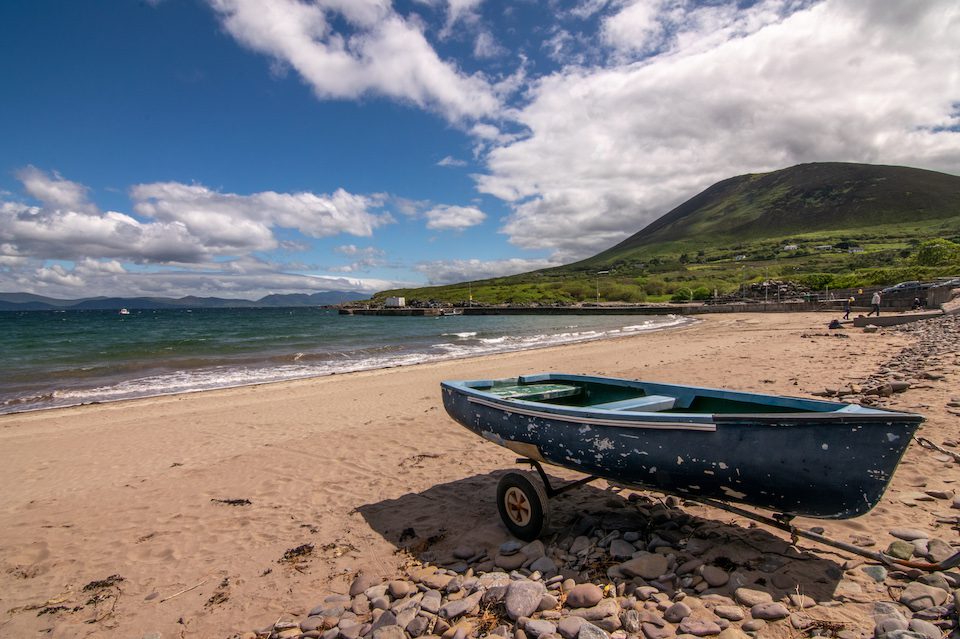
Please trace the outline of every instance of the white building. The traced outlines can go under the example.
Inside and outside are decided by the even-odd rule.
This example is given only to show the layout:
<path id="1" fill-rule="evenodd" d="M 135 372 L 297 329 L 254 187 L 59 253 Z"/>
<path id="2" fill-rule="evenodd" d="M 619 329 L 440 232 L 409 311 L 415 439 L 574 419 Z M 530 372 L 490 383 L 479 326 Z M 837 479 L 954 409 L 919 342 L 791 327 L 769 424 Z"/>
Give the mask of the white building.
<path id="1" fill-rule="evenodd" d="M 387 297 L 384 303 L 385 307 L 396 308 L 405 307 L 405 297 Z"/>

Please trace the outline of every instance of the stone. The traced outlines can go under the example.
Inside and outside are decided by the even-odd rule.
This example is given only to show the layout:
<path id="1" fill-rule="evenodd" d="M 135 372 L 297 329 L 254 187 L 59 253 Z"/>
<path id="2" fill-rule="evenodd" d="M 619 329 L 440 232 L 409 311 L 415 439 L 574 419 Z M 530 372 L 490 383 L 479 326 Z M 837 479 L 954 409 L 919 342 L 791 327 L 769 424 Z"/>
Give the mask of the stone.
<path id="1" fill-rule="evenodd" d="M 732 626 L 723 630 L 717 637 L 717 639 L 751 639 L 749 635 L 734 626 Z"/>
<path id="2" fill-rule="evenodd" d="M 594 606 L 600 602 L 603 597 L 603 592 L 600 587 L 592 583 L 585 583 L 576 586 L 567 594 L 566 605 L 571 608 L 589 608 Z"/>
<path id="3" fill-rule="evenodd" d="M 630 559 L 637 550 L 632 544 L 622 539 L 615 539 L 610 543 L 609 550 L 610 557 L 616 560 L 623 560 Z"/>
<path id="4" fill-rule="evenodd" d="M 619 612 L 619 606 L 617 601 L 613 599 L 603 599 L 595 606 L 588 608 L 578 608 L 569 610 L 569 614 L 582 617 L 590 621 L 597 621 L 612 616 L 618 616 Z"/>
<path id="5" fill-rule="evenodd" d="M 591 538 L 584 536 L 577 536 L 573 542 L 568 552 L 573 555 L 579 555 L 586 554 L 592 546 Z"/>
<path id="6" fill-rule="evenodd" d="M 395 614 L 387 609 L 373 622 L 371 629 L 374 631 L 380 628 L 392 625 L 397 625 L 397 620 Z"/>
<path id="7" fill-rule="evenodd" d="M 731 621 L 742 621 L 745 616 L 743 609 L 738 606 L 721 605 L 713 608 L 713 612 L 719 617 Z"/>
<path id="8" fill-rule="evenodd" d="M 525 556 L 528 560 L 535 560 L 545 556 L 546 549 L 542 541 L 538 540 L 530 542 L 521 548 L 519 552 Z"/>
<path id="9" fill-rule="evenodd" d="M 744 587 L 735 589 L 734 597 L 737 602 L 743 605 L 752 607 L 758 604 L 768 603 L 772 603 L 772 596 L 768 592 L 751 589 Z"/>
<path id="10" fill-rule="evenodd" d="M 542 556 L 534 561 L 530 566 L 530 570 L 534 571 L 538 571 L 545 575 L 549 575 L 551 576 L 557 572 L 557 567 L 554 561 L 550 558 L 546 556 Z"/>
<path id="11" fill-rule="evenodd" d="M 509 555 L 499 554 L 494 558 L 494 564 L 499 568 L 506 570 L 515 570 L 523 566 L 523 565 L 528 559 L 522 554 L 518 552 Z"/>
<path id="12" fill-rule="evenodd" d="M 937 626 L 927 621 L 915 618 L 910 620 L 908 629 L 919 634 L 925 639 L 940 639 L 944 635 Z"/>
<path id="13" fill-rule="evenodd" d="M 643 634 L 646 639 L 666 639 L 675 636 L 674 629 L 669 626 L 658 626 L 652 623 L 643 623 L 641 627 Z"/>
<path id="14" fill-rule="evenodd" d="M 308 617 L 299 623 L 300 631 L 307 632 L 317 630 L 325 630 L 324 624 L 325 618 L 320 616 L 316 616 L 312 617 Z"/>
<path id="15" fill-rule="evenodd" d="M 692 611 L 690 607 L 681 601 L 678 601 L 664 611 L 663 616 L 668 622 L 677 623 L 690 615 Z"/>
<path id="16" fill-rule="evenodd" d="M 407 581 L 401 580 L 393 580 L 388 583 L 388 590 L 392 598 L 397 599 L 402 598 L 417 591 L 417 589 L 415 585 Z"/>
<path id="17" fill-rule="evenodd" d="M 708 620 L 696 619 L 688 617 L 681 622 L 678 629 L 681 633 L 685 633 L 700 637 L 705 636 L 715 635 L 719 634 L 722 630 L 718 623 Z"/>
<path id="18" fill-rule="evenodd" d="M 434 614 L 438 613 L 442 603 L 442 596 L 440 592 L 433 590 L 425 592 L 420 602 L 421 609 Z"/>
<path id="19" fill-rule="evenodd" d="M 626 562 L 618 566 L 620 571 L 632 577 L 639 577 L 643 579 L 654 579 L 666 573 L 668 568 L 668 560 L 664 555 L 651 553 L 645 553 Z"/>
<path id="20" fill-rule="evenodd" d="M 725 586 L 729 581 L 729 576 L 727 572 L 717 566 L 705 565 L 700 570 L 700 574 L 703 578 L 710 586 L 715 588 Z"/>
<path id="21" fill-rule="evenodd" d="M 751 607 L 751 615 L 754 619 L 773 620 L 777 620 L 785 618 L 790 614 L 788 610 L 782 603 L 760 603 Z"/>
<path id="22" fill-rule="evenodd" d="M 406 625 L 405 630 L 411 637 L 416 638 L 422 636 L 427 630 L 429 626 L 429 619 L 421 615 L 418 615 Z"/>
<path id="23" fill-rule="evenodd" d="M 576 639 L 610 639 L 606 631 L 588 622 L 586 622 L 581 625 Z"/>
<path id="24" fill-rule="evenodd" d="M 565 639 L 574 639 L 578 634 L 582 625 L 588 622 L 581 617 L 573 616 L 562 618 L 556 627 L 560 635 Z"/>
<path id="25" fill-rule="evenodd" d="M 914 546 L 912 543 L 902 540 L 896 540 L 889 545 L 884 553 L 898 559 L 906 560 L 912 558 L 914 551 Z"/>
<path id="26" fill-rule="evenodd" d="M 801 610 L 811 608 L 816 606 L 816 601 L 811 597 L 797 593 L 791 593 L 787 596 L 791 606 L 801 609 Z"/>
<path id="27" fill-rule="evenodd" d="M 543 596 L 547 591 L 543 583 L 526 580 L 512 582 L 508 588 L 504 600 L 505 606 L 509 617 L 515 621 L 522 617 L 528 617 L 536 611 Z"/>
<path id="28" fill-rule="evenodd" d="M 876 565 L 868 565 L 862 567 L 862 571 L 875 582 L 880 583 L 884 582 L 888 574 L 887 570 L 884 566 Z"/>
<path id="29" fill-rule="evenodd" d="M 478 592 L 463 599 L 455 601 L 449 601 L 439 609 L 439 615 L 444 618 L 450 620 L 454 619 L 470 612 L 478 607 L 483 594 L 482 592 Z"/>
<path id="30" fill-rule="evenodd" d="M 521 549 L 526 545 L 520 541 L 510 540 L 503 543 L 499 548 L 499 554 L 507 556 L 519 553 Z"/>
<path id="31" fill-rule="evenodd" d="M 742 625 L 742 630 L 749 632 L 757 632 L 761 630 L 766 627 L 767 623 L 766 621 L 758 619 L 753 619 L 746 622 Z"/>
<path id="32" fill-rule="evenodd" d="M 946 601 L 948 593 L 943 590 L 917 582 L 912 582 L 901 592 L 900 601 L 914 612 L 941 605 Z"/>
<path id="33" fill-rule="evenodd" d="M 621 616 L 622 627 L 626 631 L 628 635 L 637 635 L 641 629 L 641 622 L 639 612 L 634 609 L 628 609 L 623 612 Z"/>
<path id="34" fill-rule="evenodd" d="M 890 535 L 899 539 L 906 541 L 913 541 L 917 539 L 925 539 L 930 537 L 929 533 L 918 529 L 906 528 L 896 528 L 889 531 Z"/>
<path id="35" fill-rule="evenodd" d="M 556 633 L 557 629 L 556 625 L 549 621 L 543 620 L 528 620 L 524 627 L 525 632 L 530 636 L 538 638 L 544 635 L 550 635 Z"/>
<path id="36" fill-rule="evenodd" d="M 373 639 L 406 639 L 404 629 L 396 625 L 390 625 L 374 630 L 372 634 Z"/>
<path id="37" fill-rule="evenodd" d="M 950 557 L 958 551 L 947 543 L 939 539 L 931 539 L 927 548 L 926 556 L 932 563 L 938 563 Z"/>
<path id="38" fill-rule="evenodd" d="M 541 601 L 538 607 L 538 611 L 544 611 L 556 609 L 559 605 L 559 600 L 553 594 L 547 593 L 541 599 Z"/>
<path id="39" fill-rule="evenodd" d="M 474 548 L 466 546 L 457 546 L 453 551 L 453 557 L 457 559 L 464 560 L 468 560 L 475 556 L 477 552 Z"/>

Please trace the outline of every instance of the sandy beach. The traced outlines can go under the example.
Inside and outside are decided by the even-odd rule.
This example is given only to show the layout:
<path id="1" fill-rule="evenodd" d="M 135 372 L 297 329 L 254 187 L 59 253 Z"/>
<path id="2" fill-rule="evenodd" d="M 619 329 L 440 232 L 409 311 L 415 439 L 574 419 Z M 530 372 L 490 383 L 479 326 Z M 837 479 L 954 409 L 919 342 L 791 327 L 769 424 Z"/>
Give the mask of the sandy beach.
<path id="1" fill-rule="evenodd" d="M 440 403 L 439 382 L 444 379 L 500 377 L 544 371 L 565 371 L 802 396 L 865 379 L 914 339 L 908 332 L 846 330 L 844 340 L 827 333 L 828 313 L 706 316 L 692 327 L 605 341 L 290 382 L 2 416 L 0 422 L 0 637 L 35 637 L 224 637 L 304 615 L 328 593 L 346 593 L 357 571 L 392 579 L 418 552 L 443 564 L 457 546 L 485 547 L 492 555 L 509 536 L 496 514 L 495 487 L 500 472 L 514 468 L 515 454 L 471 434 L 448 418 Z M 855 535 L 873 537 L 881 550 L 893 540 L 887 531 L 899 527 L 930 529 L 955 543 L 956 531 L 942 521 L 952 502 L 903 499 L 922 488 L 953 491 L 960 476 L 956 463 L 941 461 L 915 445 L 910 448 L 880 506 L 864 517 L 846 522 L 808 522 L 847 542 Z M 873 631 L 870 602 L 891 597 L 886 586 L 868 579 L 845 554 L 803 541 L 799 546 L 845 571 L 820 598 L 830 598 L 846 587 L 843 605 L 822 607 L 818 614 L 867 635 Z M 933 378 L 887 400 L 885 405 L 924 414 L 923 435 L 938 443 L 956 437 L 958 417 L 945 405 L 960 385 L 956 358 L 952 355 Z M 560 515 L 602 506 L 609 493 L 592 489 L 559 501 Z M 313 543 L 315 552 L 302 563 L 281 562 L 286 550 Z M 696 516 L 747 525 L 728 513 L 691 506 Z M 770 626 L 765 637 L 796 636 L 789 626 Z M 85 585 L 117 575 L 109 588 L 84 591 Z"/>

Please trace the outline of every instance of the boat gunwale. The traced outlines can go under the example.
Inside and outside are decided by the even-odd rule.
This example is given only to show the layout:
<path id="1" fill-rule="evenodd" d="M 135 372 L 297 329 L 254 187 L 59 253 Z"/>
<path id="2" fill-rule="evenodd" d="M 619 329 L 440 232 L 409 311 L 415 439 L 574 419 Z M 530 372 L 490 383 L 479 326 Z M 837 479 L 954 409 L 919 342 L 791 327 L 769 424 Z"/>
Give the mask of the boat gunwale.
<path id="1" fill-rule="evenodd" d="M 598 383 L 621 382 L 609 385 L 637 388 L 646 392 L 640 385 L 650 386 L 658 393 L 670 395 L 670 388 L 682 393 L 700 393 L 721 399 L 757 402 L 758 399 L 789 400 L 825 406 L 835 406 L 836 410 L 789 412 L 728 413 L 635 411 L 610 410 L 588 406 L 573 406 L 502 397 L 468 386 L 467 383 L 503 381 L 499 380 L 471 380 L 441 381 L 441 387 L 474 398 L 486 400 L 489 406 L 507 411 L 512 407 L 542 413 L 543 417 L 569 416 L 576 417 L 599 415 L 601 419 L 610 418 L 611 425 L 629 425 L 638 419 L 662 422 L 676 422 L 689 425 L 733 422 L 763 424 L 788 420 L 794 422 L 829 422 L 834 425 L 873 423 L 889 421 L 922 423 L 923 417 L 919 414 L 862 406 L 858 404 L 776 395 L 703 387 L 687 386 L 618 378 L 565 374 L 546 373 L 506 378 L 533 382 L 554 381 L 591 382 Z M 848 407 L 855 408 L 847 413 L 843 409 Z"/>

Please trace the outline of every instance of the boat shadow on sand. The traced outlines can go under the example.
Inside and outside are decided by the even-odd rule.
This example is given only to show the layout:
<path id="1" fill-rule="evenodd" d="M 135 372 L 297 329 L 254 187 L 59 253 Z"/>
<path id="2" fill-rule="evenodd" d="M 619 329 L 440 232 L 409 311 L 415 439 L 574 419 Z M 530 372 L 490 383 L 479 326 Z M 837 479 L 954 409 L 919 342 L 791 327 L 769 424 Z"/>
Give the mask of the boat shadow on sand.
<path id="1" fill-rule="evenodd" d="M 713 593 L 731 596 L 738 586 L 768 592 L 775 600 L 791 595 L 806 595 L 816 601 L 828 601 L 842 595 L 836 591 L 843 574 L 840 556 L 827 549 L 806 550 L 791 545 L 787 539 L 761 527 L 737 525 L 731 515 L 696 504 L 641 491 L 604 488 L 603 482 L 580 487 L 550 500 L 551 515 L 549 528 L 540 538 L 558 569 L 594 583 L 627 582 L 631 578 L 608 570 L 626 560 L 612 560 L 606 547 L 598 547 L 598 540 L 614 532 L 639 534 L 638 547 L 670 546 L 676 556 L 679 573 L 675 580 L 664 579 L 659 586 L 667 590 L 681 586 L 688 592 L 709 573 L 712 586 L 704 590 L 706 582 L 697 589 L 701 595 Z M 497 482 L 508 471 L 497 471 L 432 486 L 424 491 L 361 506 L 357 509 L 372 529 L 397 548 L 417 560 L 462 572 L 470 567 L 477 571 L 500 570 L 493 565 L 500 545 L 511 538 L 496 509 Z M 587 536 L 593 542 L 586 556 L 565 552 L 579 536 Z M 714 567 L 705 572 L 699 566 Z"/>

